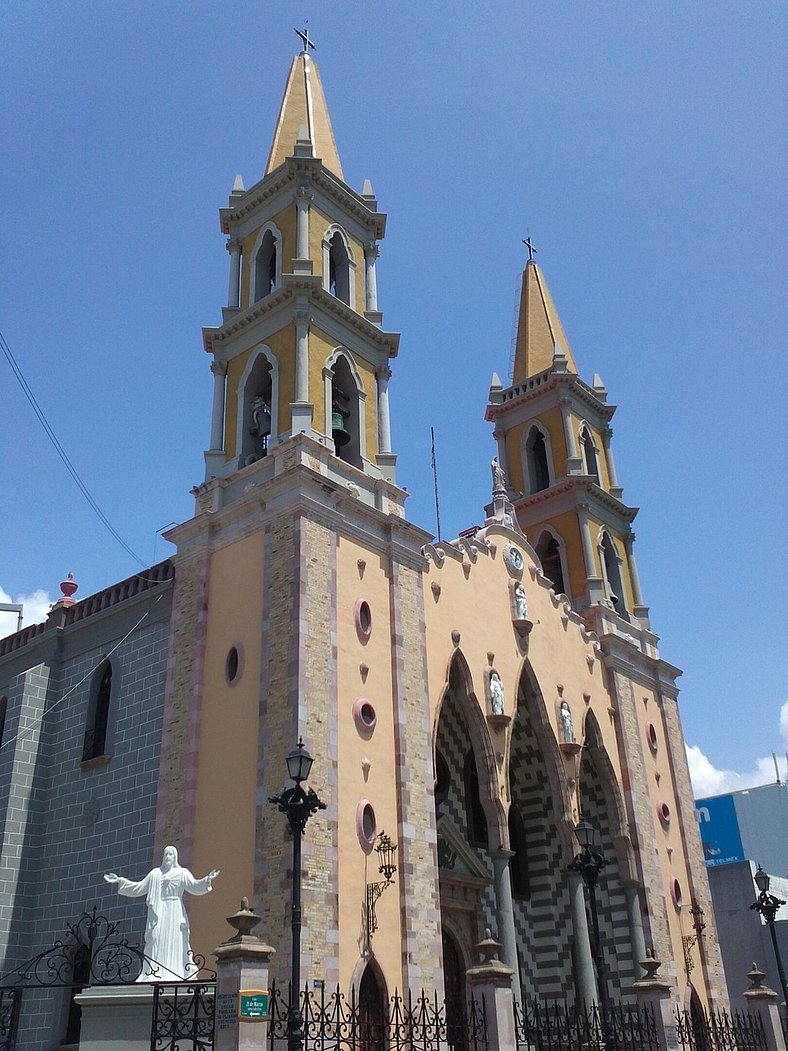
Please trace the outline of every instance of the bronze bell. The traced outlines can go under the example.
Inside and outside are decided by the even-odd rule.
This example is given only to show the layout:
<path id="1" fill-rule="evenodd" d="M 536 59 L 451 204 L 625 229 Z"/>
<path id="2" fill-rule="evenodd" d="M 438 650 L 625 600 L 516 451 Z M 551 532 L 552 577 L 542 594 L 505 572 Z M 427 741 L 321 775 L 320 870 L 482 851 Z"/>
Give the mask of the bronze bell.
<path id="1" fill-rule="evenodd" d="M 346 429 L 343 414 L 335 409 L 332 413 L 332 436 L 337 449 L 342 448 L 350 442 L 351 436 Z"/>

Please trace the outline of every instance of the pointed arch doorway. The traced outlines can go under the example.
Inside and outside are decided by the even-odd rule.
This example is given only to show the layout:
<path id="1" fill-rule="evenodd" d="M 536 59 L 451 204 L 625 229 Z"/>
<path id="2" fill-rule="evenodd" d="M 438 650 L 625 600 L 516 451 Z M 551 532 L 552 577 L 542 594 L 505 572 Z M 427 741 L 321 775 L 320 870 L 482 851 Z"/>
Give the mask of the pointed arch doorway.
<path id="1" fill-rule="evenodd" d="M 446 1039 L 449 1046 L 455 1051 L 467 1051 L 467 1037 L 465 1021 L 467 994 L 464 959 L 458 945 L 450 933 L 444 927 L 442 933 L 444 982 L 446 1010 Z"/>
<path id="2" fill-rule="evenodd" d="M 356 1051 L 386 1051 L 386 1030 L 387 1012 L 386 995 L 381 976 L 377 972 L 376 968 L 371 961 L 365 967 L 358 990 L 359 1041 Z"/>

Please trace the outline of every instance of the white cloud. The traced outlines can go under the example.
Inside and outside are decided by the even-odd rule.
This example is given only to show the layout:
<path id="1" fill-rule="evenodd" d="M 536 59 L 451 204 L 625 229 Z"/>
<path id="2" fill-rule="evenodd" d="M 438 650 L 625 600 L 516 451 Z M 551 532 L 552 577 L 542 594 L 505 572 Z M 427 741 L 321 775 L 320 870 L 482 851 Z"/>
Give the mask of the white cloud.
<path id="1" fill-rule="evenodd" d="M 775 781 L 775 772 L 774 761 L 771 755 L 756 759 L 751 770 L 743 772 L 715 767 L 711 760 L 705 755 L 699 746 L 686 744 L 686 749 L 691 778 L 696 799 L 771 783 Z M 779 719 L 779 731 L 784 744 L 788 749 L 788 701 L 781 707 Z M 778 756 L 778 763 L 782 762 L 780 768 L 781 776 L 785 777 L 785 760 Z"/>
<path id="2" fill-rule="evenodd" d="M 20 594 L 13 598 L 0 586 L 0 603 L 14 603 L 23 605 L 23 627 L 45 620 L 53 600 L 45 590 L 39 589 L 28 595 Z M 0 638 L 4 637 L 17 631 L 18 617 L 17 613 L 0 612 Z"/>

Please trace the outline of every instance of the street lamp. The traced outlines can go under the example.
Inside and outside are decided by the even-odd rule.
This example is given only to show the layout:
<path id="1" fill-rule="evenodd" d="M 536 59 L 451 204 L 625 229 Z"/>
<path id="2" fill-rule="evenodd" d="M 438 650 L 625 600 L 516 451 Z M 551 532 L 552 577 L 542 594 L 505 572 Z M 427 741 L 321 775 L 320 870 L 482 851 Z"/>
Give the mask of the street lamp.
<path id="1" fill-rule="evenodd" d="M 777 940 L 775 928 L 775 918 L 780 907 L 787 903 L 769 892 L 770 878 L 760 865 L 754 876 L 754 880 L 759 891 L 758 899 L 749 907 L 758 912 L 765 920 L 769 928 L 784 1000 L 788 1005 L 788 989 L 782 959 Z"/>
<path id="2" fill-rule="evenodd" d="M 302 1051 L 304 1038 L 303 1029 L 303 1019 L 300 1004 L 301 869 L 301 841 L 308 819 L 318 810 L 327 808 L 312 789 L 304 790 L 301 783 L 307 780 L 314 760 L 299 737 L 298 746 L 287 754 L 286 763 L 289 777 L 293 784 L 284 786 L 278 795 L 268 798 L 287 817 L 293 836 L 293 857 L 291 922 L 292 936 L 292 962 L 287 1029 L 288 1051 Z"/>
<path id="3" fill-rule="evenodd" d="M 605 968 L 600 936 L 596 896 L 596 887 L 600 871 L 611 862 L 597 848 L 595 827 L 586 821 L 582 821 L 575 827 L 574 832 L 581 849 L 580 853 L 574 857 L 570 867 L 580 875 L 588 891 L 594 940 L 593 955 L 597 973 L 603 1018 L 606 1024 L 609 1017 L 610 1006 Z"/>

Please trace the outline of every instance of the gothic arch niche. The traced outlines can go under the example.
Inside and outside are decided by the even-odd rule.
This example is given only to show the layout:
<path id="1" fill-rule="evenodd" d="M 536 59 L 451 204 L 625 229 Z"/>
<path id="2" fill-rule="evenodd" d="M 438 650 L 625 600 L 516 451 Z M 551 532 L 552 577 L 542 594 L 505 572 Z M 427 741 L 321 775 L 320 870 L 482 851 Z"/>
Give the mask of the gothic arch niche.
<path id="1" fill-rule="evenodd" d="M 268 347 L 258 347 L 250 356 L 239 383 L 236 445 L 239 469 L 265 456 L 277 434 L 278 384 L 278 361 Z"/>
<path id="2" fill-rule="evenodd" d="M 540 534 L 534 547 L 535 552 L 539 558 L 544 575 L 551 581 L 555 593 L 569 595 L 568 584 L 569 580 L 565 544 L 560 535 L 550 527 L 545 526 Z"/>
<path id="3" fill-rule="evenodd" d="M 324 371 L 326 416 L 325 421 L 325 433 L 334 439 L 336 456 L 358 468 L 363 468 L 363 461 L 366 453 L 364 428 L 365 424 L 364 404 L 365 394 L 359 374 L 352 360 L 344 350 L 338 348 L 328 360 Z"/>
<path id="4" fill-rule="evenodd" d="M 378 1051 L 385 1047 L 387 1010 L 387 997 L 385 980 L 376 959 L 372 956 L 367 962 L 357 986 L 357 997 L 359 1020 L 359 1040 L 357 1046 L 358 1051 Z"/>
<path id="5" fill-rule="evenodd" d="M 513 722 L 509 762 L 510 799 L 516 840 L 509 843 L 519 854 L 524 848 L 525 856 L 510 861 L 513 889 L 518 879 L 527 874 L 527 882 L 519 887 L 528 893 L 514 894 L 514 916 L 523 999 L 573 997 L 571 908 L 568 883 L 565 872 L 570 855 L 569 806 L 562 759 L 549 722 L 541 690 L 530 666 L 525 663 L 519 683 L 517 715 Z"/>
<path id="6" fill-rule="evenodd" d="M 551 445 L 549 432 L 540 422 L 533 422 L 525 432 L 521 451 L 523 466 L 526 495 L 532 495 L 550 487 L 553 479 Z"/>
<path id="7" fill-rule="evenodd" d="M 352 307 L 354 303 L 354 291 L 355 263 L 349 241 L 344 231 L 339 226 L 333 225 L 327 231 L 323 240 L 323 280 L 324 288 L 343 302 Z"/>
<path id="8" fill-rule="evenodd" d="M 620 559 L 614 542 L 609 532 L 604 528 L 599 532 L 598 547 L 606 584 L 609 601 L 618 614 L 625 617 L 627 613 L 625 601 Z"/>
<path id="9" fill-rule="evenodd" d="M 625 882 L 631 876 L 624 848 L 628 841 L 624 804 L 613 766 L 603 744 L 597 721 L 590 709 L 585 719 L 583 748 L 579 774 L 579 800 L 582 817 L 597 828 L 601 852 L 610 861 L 600 874 L 596 889 L 596 896 L 602 947 L 607 970 L 608 986 L 612 1000 L 631 998 L 631 987 L 640 974 L 633 961 L 631 932 L 629 928 Z M 593 938 L 591 923 L 589 917 L 589 934 Z"/>
<path id="10" fill-rule="evenodd" d="M 268 295 L 281 285 L 282 259 L 282 234 L 274 224 L 269 222 L 260 230 L 252 252 L 252 264 L 250 276 L 250 303 L 256 302 Z"/>
<path id="11" fill-rule="evenodd" d="M 467 964 L 457 941 L 450 930 L 444 925 L 442 929 L 442 941 L 443 969 L 446 1009 L 446 1041 L 453 1051 L 467 1051 L 467 1032 L 465 1024 L 466 1006 L 468 998 L 465 975 Z"/>
<path id="12" fill-rule="evenodd" d="M 463 656 L 457 651 L 451 660 L 447 683 L 436 716 L 434 743 L 436 782 L 436 824 L 438 832 L 438 858 L 442 925 L 451 927 L 463 945 L 472 946 L 478 943 L 486 926 L 497 929 L 492 882 L 492 870 L 487 844 L 495 849 L 506 835 L 504 811 L 497 796 L 496 762 L 485 719 L 473 689 L 470 672 Z"/>
<path id="13" fill-rule="evenodd" d="M 591 430 L 585 422 L 580 425 L 579 436 L 582 451 L 585 469 L 585 473 L 593 478 L 597 485 L 601 486 L 601 480 L 598 461 L 598 451 Z"/>
<path id="14" fill-rule="evenodd" d="M 105 659 L 97 668 L 92 678 L 88 708 L 88 717 L 84 736 L 82 760 L 84 762 L 106 756 L 109 725 L 110 707 L 113 689 L 113 667 L 109 659 Z"/>

